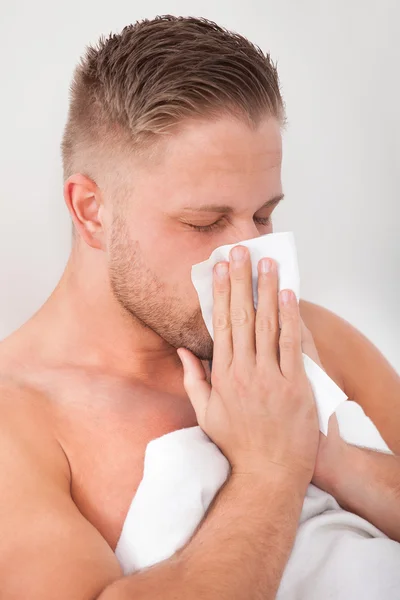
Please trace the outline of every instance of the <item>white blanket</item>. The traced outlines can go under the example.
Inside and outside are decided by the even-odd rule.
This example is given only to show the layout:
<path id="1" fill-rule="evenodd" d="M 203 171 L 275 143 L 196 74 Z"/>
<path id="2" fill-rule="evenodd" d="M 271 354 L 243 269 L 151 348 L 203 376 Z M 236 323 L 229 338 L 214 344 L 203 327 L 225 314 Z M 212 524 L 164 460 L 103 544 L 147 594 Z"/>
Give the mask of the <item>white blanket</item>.
<path id="1" fill-rule="evenodd" d="M 213 498 L 229 475 L 229 463 L 198 426 L 173 432 L 150 442 L 146 451 L 143 479 L 129 509 L 117 547 L 116 554 L 125 574 L 153 565 L 171 556 L 189 540 L 202 520 Z M 364 519 L 341 509 L 334 498 L 310 484 L 304 503 L 295 544 L 283 576 L 277 598 L 283 600 L 400 600 L 400 545 L 390 539 Z M 358 404 L 348 401 L 340 405 L 336 412 L 342 436 L 349 441 L 364 443 L 369 439 L 373 447 L 379 448 L 381 438 Z"/>

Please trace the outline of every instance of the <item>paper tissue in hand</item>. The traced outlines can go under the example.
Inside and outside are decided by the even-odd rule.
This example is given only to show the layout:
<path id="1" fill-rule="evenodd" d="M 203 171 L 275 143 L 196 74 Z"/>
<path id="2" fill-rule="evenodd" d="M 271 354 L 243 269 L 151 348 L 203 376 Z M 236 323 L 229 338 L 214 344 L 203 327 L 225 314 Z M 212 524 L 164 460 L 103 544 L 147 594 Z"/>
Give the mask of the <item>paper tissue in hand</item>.
<path id="1" fill-rule="evenodd" d="M 229 251 L 238 244 L 245 246 L 249 249 L 252 266 L 252 279 L 254 304 L 257 309 L 258 297 L 257 291 L 258 279 L 257 265 L 260 259 L 266 257 L 274 259 L 278 267 L 279 289 L 292 289 L 299 301 L 300 297 L 300 280 L 294 236 L 292 232 L 268 234 L 233 244 L 217 247 L 206 261 L 193 265 L 191 273 L 191 277 L 199 298 L 202 315 L 210 335 L 214 340 L 212 319 L 213 313 L 213 266 L 220 261 L 229 261 Z M 315 362 L 303 353 L 303 358 L 305 369 L 313 390 L 318 411 L 320 431 L 327 435 L 329 418 L 340 404 L 348 398 L 344 393 Z"/>

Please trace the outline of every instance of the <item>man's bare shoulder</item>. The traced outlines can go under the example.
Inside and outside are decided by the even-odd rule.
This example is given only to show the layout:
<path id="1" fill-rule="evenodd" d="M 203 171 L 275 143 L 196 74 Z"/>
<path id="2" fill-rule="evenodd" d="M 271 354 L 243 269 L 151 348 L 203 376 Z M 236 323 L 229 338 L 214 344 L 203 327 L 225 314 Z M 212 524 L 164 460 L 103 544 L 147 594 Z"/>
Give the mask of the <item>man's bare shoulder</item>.
<path id="1" fill-rule="evenodd" d="M 322 306 L 300 298 L 299 305 L 301 315 L 308 328 L 318 325 L 325 327 L 333 324 L 339 321 L 350 326 L 350 324 L 328 309 Z"/>
<path id="2" fill-rule="evenodd" d="M 349 384 L 354 380 L 353 374 L 358 370 L 360 359 L 367 353 L 371 354 L 373 363 L 383 358 L 376 347 L 356 328 L 343 318 L 323 306 L 304 300 L 300 300 L 299 304 L 301 316 L 305 324 L 312 334 L 322 362 L 328 373 L 345 392 L 349 397 L 353 397 L 353 386 Z"/>
<path id="3" fill-rule="evenodd" d="M 68 489 L 70 482 L 70 473 L 68 460 L 56 438 L 55 434 L 54 419 L 51 404 L 45 395 L 27 384 L 24 380 L 23 373 L 19 376 L 18 370 L 9 368 L 9 362 L 1 359 L 0 351 L 0 454 L 3 458 L 11 456 L 19 462 L 26 460 L 35 464 L 47 471 L 57 481 Z"/>
<path id="4" fill-rule="evenodd" d="M 389 364 L 377 347 L 359 330 L 346 320 L 328 309 L 317 304 L 304 300 L 300 300 L 299 304 L 301 316 L 305 324 L 311 332 L 323 363 L 325 361 L 330 368 L 336 371 L 337 376 L 343 380 L 349 380 L 349 376 L 359 368 L 364 372 L 368 364 L 368 370 L 387 368 Z"/>
<path id="5" fill-rule="evenodd" d="M 11 364 L 0 360 L 0 526 L 2 534 L 0 540 L 0 575 L 2 583 L 2 597 L 13 598 L 53 598 L 55 589 L 59 598 L 94 598 L 111 583 L 121 576 L 121 569 L 110 547 L 101 535 L 81 513 L 71 495 L 71 478 L 68 460 L 55 435 L 54 416 L 54 404 L 46 395 L 27 383 L 23 368 L 8 368 Z"/>

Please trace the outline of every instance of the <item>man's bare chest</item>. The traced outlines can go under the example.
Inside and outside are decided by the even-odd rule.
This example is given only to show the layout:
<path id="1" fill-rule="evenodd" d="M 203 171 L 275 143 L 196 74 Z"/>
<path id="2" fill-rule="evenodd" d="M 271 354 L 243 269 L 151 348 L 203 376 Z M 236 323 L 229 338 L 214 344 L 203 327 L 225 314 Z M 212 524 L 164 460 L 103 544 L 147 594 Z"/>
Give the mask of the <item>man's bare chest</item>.
<path id="1" fill-rule="evenodd" d="M 172 431 L 197 424 L 194 411 L 185 393 L 169 393 L 110 377 L 96 377 L 60 371 L 54 374 L 48 374 L 35 382 L 35 388 L 46 394 L 51 408 L 54 432 L 68 460 L 71 478 L 71 496 L 82 514 L 102 535 L 114 551 L 130 505 L 142 478 L 146 447 L 150 441 Z"/>
<path id="2" fill-rule="evenodd" d="M 150 441 L 174 430 L 196 425 L 195 418 L 188 412 L 187 414 L 169 415 L 165 418 L 157 414 L 132 415 L 133 419 L 127 422 L 123 417 L 120 422 L 113 418 L 105 419 L 99 418 L 94 428 L 89 427 L 77 428 L 74 435 L 64 440 L 64 446 L 71 469 L 71 494 L 80 511 L 100 532 L 114 550 L 128 510 L 142 478 L 146 446 Z"/>

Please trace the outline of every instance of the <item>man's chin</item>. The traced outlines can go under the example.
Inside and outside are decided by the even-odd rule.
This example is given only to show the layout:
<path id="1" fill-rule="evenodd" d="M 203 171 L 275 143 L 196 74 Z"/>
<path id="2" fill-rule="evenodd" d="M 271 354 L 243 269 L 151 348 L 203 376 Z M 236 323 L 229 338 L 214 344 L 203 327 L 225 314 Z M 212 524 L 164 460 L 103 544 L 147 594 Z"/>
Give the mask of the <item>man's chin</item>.
<path id="1" fill-rule="evenodd" d="M 214 344 L 212 339 L 203 321 L 200 328 L 199 326 L 197 335 L 193 335 L 193 329 L 188 336 L 187 343 L 184 347 L 188 349 L 198 358 L 203 361 L 211 361 L 213 357 L 213 348 Z"/>
<path id="2" fill-rule="evenodd" d="M 203 340 L 199 354 L 200 361 L 201 360 L 212 361 L 213 357 L 213 353 L 214 343 L 211 337 L 207 331 L 207 338 Z"/>

